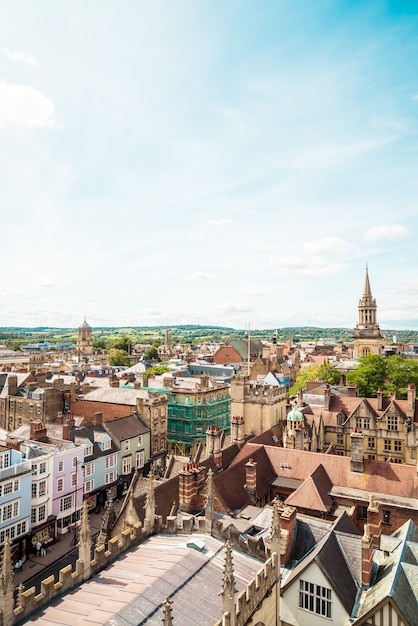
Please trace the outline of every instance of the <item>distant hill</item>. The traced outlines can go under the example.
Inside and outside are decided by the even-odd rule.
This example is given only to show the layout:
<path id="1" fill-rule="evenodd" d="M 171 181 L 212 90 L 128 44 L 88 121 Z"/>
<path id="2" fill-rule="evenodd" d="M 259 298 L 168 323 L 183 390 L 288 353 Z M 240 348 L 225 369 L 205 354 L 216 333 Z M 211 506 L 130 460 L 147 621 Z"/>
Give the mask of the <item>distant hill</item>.
<path id="1" fill-rule="evenodd" d="M 116 327 L 92 327 L 94 339 L 101 339 L 109 343 L 124 336 L 128 336 L 136 343 L 164 343 L 167 328 L 171 343 L 188 343 L 193 344 L 212 341 L 221 342 L 231 339 L 244 338 L 246 330 L 227 327 L 197 325 L 160 326 Z M 350 342 L 353 336 L 354 328 L 325 328 L 306 326 L 304 327 L 289 327 L 273 329 L 251 329 L 251 336 L 266 341 L 271 341 L 276 338 L 278 342 L 284 342 L 291 339 L 297 342 L 308 341 Z M 18 327 L 0 327 L 0 342 L 10 344 L 14 342 L 25 343 L 48 341 L 55 342 L 62 342 L 75 341 L 77 336 L 77 328 L 36 327 L 32 328 Z M 397 343 L 418 343 L 418 331 L 408 330 L 382 330 L 389 344 L 395 335 Z"/>

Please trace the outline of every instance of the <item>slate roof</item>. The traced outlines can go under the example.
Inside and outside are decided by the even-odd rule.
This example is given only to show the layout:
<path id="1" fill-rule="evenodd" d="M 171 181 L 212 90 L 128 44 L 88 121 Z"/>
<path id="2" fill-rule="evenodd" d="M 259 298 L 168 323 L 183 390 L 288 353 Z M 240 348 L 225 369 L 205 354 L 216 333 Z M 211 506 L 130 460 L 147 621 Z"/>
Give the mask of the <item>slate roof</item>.
<path id="1" fill-rule="evenodd" d="M 25 623 L 40 626 L 49 626 L 53 624 L 102 624 L 108 626 L 135 626 L 145 623 L 150 626 L 161 626 L 163 619 L 162 604 L 168 596 L 173 600 L 172 613 L 174 623 L 183 626 L 211 626 L 222 617 L 222 599 L 220 595 L 225 558 L 225 544 L 207 534 L 177 535 L 156 534 L 128 552 L 103 571 L 64 596 L 57 599 Z M 234 574 L 237 590 L 242 591 L 262 566 L 261 562 L 251 556 L 232 550 Z M 206 549 L 201 552 L 187 546 L 198 540 L 203 541 Z"/>
<path id="2" fill-rule="evenodd" d="M 110 421 L 105 423 L 104 427 L 112 437 L 116 437 L 120 441 L 130 439 L 137 436 L 142 435 L 150 431 L 149 427 L 136 412 L 125 417 L 116 418 Z"/>
<path id="3" fill-rule="evenodd" d="M 324 575 L 329 581 L 330 586 L 337 595 L 340 601 L 349 615 L 351 615 L 357 597 L 358 589 L 354 574 L 347 560 L 336 533 L 332 530 L 325 535 L 319 541 L 307 555 L 291 570 L 290 574 L 286 579 L 282 588 L 283 593 L 299 578 L 309 565 L 315 562 L 321 569 Z M 360 555 L 361 553 L 361 538 L 358 537 Z"/>
<path id="4" fill-rule="evenodd" d="M 391 598 L 397 609 L 403 616 L 405 623 L 413 625 L 417 623 L 418 592 L 418 527 L 410 519 L 391 535 L 393 539 L 392 550 L 379 568 L 375 582 L 364 596 L 358 616 L 354 623 L 363 623 L 366 616 L 373 614 L 377 606 L 384 602 L 387 598 Z M 391 542 L 386 542 L 387 549 Z"/>

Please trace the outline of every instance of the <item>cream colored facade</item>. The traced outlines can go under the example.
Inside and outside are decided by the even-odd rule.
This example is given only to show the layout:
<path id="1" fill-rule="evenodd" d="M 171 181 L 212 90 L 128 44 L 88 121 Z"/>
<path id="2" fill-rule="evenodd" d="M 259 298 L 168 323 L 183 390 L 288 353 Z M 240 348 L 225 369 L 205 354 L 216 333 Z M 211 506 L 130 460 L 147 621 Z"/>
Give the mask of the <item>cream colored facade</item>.
<path id="1" fill-rule="evenodd" d="M 250 380 L 249 375 L 235 375 L 231 381 L 231 416 L 232 420 L 240 420 L 242 424 L 242 432 L 240 433 L 244 438 L 251 435 L 258 435 L 276 425 L 280 422 L 286 420 L 286 389 L 284 385 L 271 385 L 260 382 Z"/>

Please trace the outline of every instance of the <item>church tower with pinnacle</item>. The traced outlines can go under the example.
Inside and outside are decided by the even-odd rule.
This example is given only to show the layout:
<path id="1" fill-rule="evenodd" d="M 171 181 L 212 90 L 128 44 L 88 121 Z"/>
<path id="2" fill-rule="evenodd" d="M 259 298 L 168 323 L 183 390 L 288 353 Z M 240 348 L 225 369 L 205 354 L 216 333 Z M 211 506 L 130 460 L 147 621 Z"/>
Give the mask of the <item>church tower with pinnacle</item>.
<path id="1" fill-rule="evenodd" d="M 384 339 L 381 333 L 377 320 L 376 313 L 377 309 L 376 300 L 372 297 L 367 265 L 363 293 L 362 297 L 359 301 L 358 310 L 358 323 L 355 328 L 354 335 L 354 357 L 357 358 L 371 354 L 381 355 L 382 353 Z"/>

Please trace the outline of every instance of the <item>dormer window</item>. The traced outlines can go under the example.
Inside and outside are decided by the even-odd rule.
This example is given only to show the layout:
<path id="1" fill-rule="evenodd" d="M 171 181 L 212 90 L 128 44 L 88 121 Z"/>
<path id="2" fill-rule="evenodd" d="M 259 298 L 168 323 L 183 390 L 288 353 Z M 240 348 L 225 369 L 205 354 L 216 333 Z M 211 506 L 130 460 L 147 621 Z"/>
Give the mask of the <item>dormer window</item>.
<path id="1" fill-rule="evenodd" d="M 104 441 L 103 440 L 103 445 L 102 449 L 105 450 L 107 450 L 111 448 L 111 440 L 109 439 Z"/>

